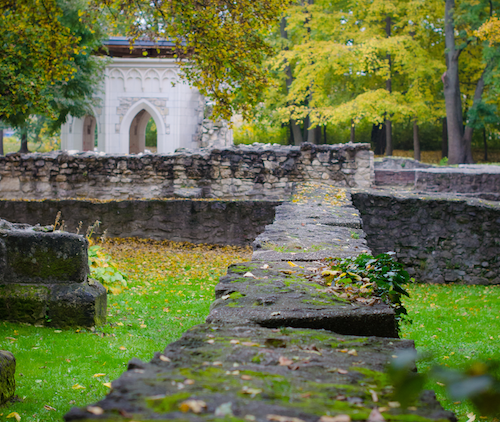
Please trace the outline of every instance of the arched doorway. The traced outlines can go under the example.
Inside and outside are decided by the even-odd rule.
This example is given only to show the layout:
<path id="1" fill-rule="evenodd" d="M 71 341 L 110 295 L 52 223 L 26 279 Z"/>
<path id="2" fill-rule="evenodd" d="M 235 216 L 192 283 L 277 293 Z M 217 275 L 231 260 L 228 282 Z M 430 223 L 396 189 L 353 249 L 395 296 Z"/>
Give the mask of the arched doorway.
<path id="1" fill-rule="evenodd" d="M 93 116 L 87 115 L 84 119 L 83 125 L 82 144 L 82 151 L 93 151 L 95 144 L 96 120 Z"/>
<path id="2" fill-rule="evenodd" d="M 150 120 L 154 120 L 149 112 L 144 109 L 137 113 L 132 122 L 130 126 L 129 135 L 129 154 L 136 154 L 142 152 L 146 149 L 152 149 L 146 147 L 146 128 Z M 154 145 L 156 150 L 156 138 L 155 136 Z"/>

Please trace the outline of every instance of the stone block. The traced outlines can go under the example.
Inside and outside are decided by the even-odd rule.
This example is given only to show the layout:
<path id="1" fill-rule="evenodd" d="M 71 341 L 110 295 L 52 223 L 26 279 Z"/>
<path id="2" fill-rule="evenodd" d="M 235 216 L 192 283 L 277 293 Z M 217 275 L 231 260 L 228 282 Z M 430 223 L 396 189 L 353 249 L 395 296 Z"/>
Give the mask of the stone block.
<path id="1" fill-rule="evenodd" d="M 31 229 L 23 230 L 0 230 L 0 282 L 7 283 L 52 284 L 82 283 L 87 281 L 88 267 L 87 241 L 84 237 L 69 233 L 36 231 Z"/>
<path id="2" fill-rule="evenodd" d="M 6 284 L 0 285 L 0 320 L 6 320 L 31 324 L 59 327 L 63 328 L 77 326 L 89 327 L 103 324 L 106 320 L 107 298 L 106 289 L 99 283 L 95 282 L 91 285 L 86 283 L 72 284 L 54 284 L 50 285 L 30 284 Z"/>
<path id="3" fill-rule="evenodd" d="M 82 236 L 59 232 L 46 232 L 49 228 L 32 227 L 27 225 L 13 224 L 0 219 L 0 319 L 27 323 L 61 327 L 82 326 L 88 327 L 104 323 L 106 318 L 107 295 L 104 287 L 96 282 L 88 282 L 88 241 Z"/>
<path id="4" fill-rule="evenodd" d="M 11 352 L 0 350 L 0 406 L 14 396 L 15 390 L 15 376 L 16 362 L 15 358 Z"/>

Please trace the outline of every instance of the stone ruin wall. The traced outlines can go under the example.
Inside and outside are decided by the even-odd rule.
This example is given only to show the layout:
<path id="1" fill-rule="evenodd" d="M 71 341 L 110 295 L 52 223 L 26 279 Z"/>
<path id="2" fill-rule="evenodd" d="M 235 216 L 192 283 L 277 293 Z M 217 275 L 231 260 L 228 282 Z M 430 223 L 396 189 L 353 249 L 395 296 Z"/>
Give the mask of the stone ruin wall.
<path id="1" fill-rule="evenodd" d="M 194 198 L 247 199 L 282 200 L 291 194 L 294 182 L 319 181 L 342 187 L 369 187 L 373 178 L 373 155 L 368 144 L 313 145 L 304 143 L 301 147 L 261 144 L 257 146 L 239 146 L 221 149 L 211 149 L 195 151 L 182 151 L 170 154 L 124 155 L 102 155 L 88 152 L 71 155 L 65 153 L 31 154 L 23 155 L 15 153 L 0 158 L 0 190 L 2 199 L 66 199 L 89 198 L 112 200 L 177 197 Z"/>
<path id="2" fill-rule="evenodd" d="M 458 193 L 468 196 L 497 201 L 500 200 L 500 166 L 492 165 L 461 165 L 454 167 L 436 166 L 419 162 L 412 159 L 392 157 L 385 157 L 384 159 L 375 161 L 374 184 L 378 186 L 387 186 L 409 188 L 422 192 Z"/>
<path id="3" fill-rule="evenodd" d="M 386 364 L 404 349 L 415 349 L 412 341 L 399 339 L 394 309 L 385 303 L 348 302 L 326 293 L 322 287 L 310 278 L 322 271 L 316 259 L 333 255 L 352 256 L 369 251 L 361 227 L 361 219 L 345 192 L 308 186 L 295 197 L 277 208 L 276 219 L 256 240 L 252 261 L 229 266 L 227 275 L 220 278 L 206 323 L 192 327 L 177 341 L 156 352 L 150 363 L 134 358 L 129 362 L 127 370 L 119 379 L 112 381 L 112 388 L 106 397 L 91 406 L 71 409 L 65 416 L 65 421 L 89 422 L 99 420 L 129 421 L 133 420 L 157 420 L 208 421 L 228 419 L 259 422 L 335 422 L 334 416 L 349 414 L 353 420 L 376 420 L 369 415 L 373 408 L 380 407 L 386 420 L 403 419 L 456 420 L 451 412 L 444 411 L 432 392 L 425 392 L 412 408 L 396 410 L 387 405 L 393 398 L 386 377 Z M 186 399 L 199 400 L 204 404 L 199 411 L 178 411 Z"/>
<path id="4" fill-rule="evenodd" d="M 394 251 L 399 262 L 403 263 L 412 276 L 419 282 L 435 283 L 500 284 L 500 204 L 474 199 L 466 199 L 451 195 L 446 196 L 414 194 L 406 192 L 393 193 L 371 191 L 353 193 L 353 204 L 360 211 L 369 246 L 375 254 L 390 251 Z"/>
<path id="5" fill-rule="evenodd" d="M 61 211 L 61 219 L 64 223 L 64 230 L 75 233 L 80 224 L 82 228 L 79 232 L 83 233 L 97 221 L 101 223 L 94 233 L 99 236 L 106 232 L 106 236 L 119 238 L 134 237 L 157 239 L 166 239 L 179 242 L 202 243 L 226 245 L 250 245 L 259 234 L 264 231 L 265 226 L 273 223 L 276 207 L 281 202 L 265 201 L 222 201 L 173 199 L 175 200 L 132 200 L 114 201 L 50 200 L 36 201 L 14 200 L 0 200 L 0 216 L 6 220 L 35 225 L 37 224 L 46 225 L 53 224 L 57 213 Z"/>

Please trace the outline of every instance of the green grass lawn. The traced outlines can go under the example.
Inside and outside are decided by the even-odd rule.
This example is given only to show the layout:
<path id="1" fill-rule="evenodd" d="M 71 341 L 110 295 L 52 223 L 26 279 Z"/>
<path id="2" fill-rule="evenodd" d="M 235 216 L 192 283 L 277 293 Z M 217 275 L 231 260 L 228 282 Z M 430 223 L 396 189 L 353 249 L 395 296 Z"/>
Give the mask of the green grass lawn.
<path id="1" fill-rule="evenodd" d="M 500 286 L 421 285 L 414 284 L 409 288 L 410 298 L 405 300 L 405 304 L 413 321 L 411 325 L 405 324 L 402 328 L 402 337 L 414 340 L 418 351 L 422 356 L 417 365 L 419 372 L 427 371 L 430 367 L 440 365 L 452 368 L 468 368 L 476 361 L 500 360 Z M 445 396 L 445 388 L 434 380 L 427 383 L 426 388 L 435 390 L 444 407 L 455 412 L 460 422 L 469 420 L 467 414 L 474 413 L 476 421 L 488 421 L 487 417 L 476 413 L 470 402 L 453 401 Z"/>
<path id="2" fill-rule="evenodd" d="M 129 289 L 118 295 L 108 295 L 108 323 L 94 332 L 87 330 L 62 330 L 29 326 L 4 322 L 0 322 L 0 348 L 14 353 L 17 360 L 16 376 L 18 401 L 0 409 L 0 421 L 15 421 L 7 415 L 17 411 L 23 421 L 61 421 L 64 414 L 73 406 L 84 406 L 101 399 L 109 390 L 106 384 L 117 378 L 125 371 L 128 360 L 135 356 L 148 362 L 155 351 L 161 351 L 191 326 L 203 322 L 213 299 L 213 287 L 231 263 L 250 259 L 249 249 L 195 246 L 145 240 L 126 241 L 118 240 L 106 244 L 104 249 L 111 254 L 118 267 L 129 276 Z M 402 337 L 415 340 L 417 349 L 429 355 L 418 362 L 419 371 L 424 371 L 434 364 L 462 368 L 479 359 L 498 359 L 500 348 L 500 286 L 459 286 L 413 285 L 408 288 L 412 297 L 405 302 L 414 324 L 402 326 Z M 460 421 L 468 421 L 467 414 L 475 411 L 469 402 L 455 403 L 446 398 L 443 387 L 430 380 L 426 388 L 434 389 L 445 407 L 456 412 Z M 476 421 L 488 421 L 477 413 Z"/>
<path id="3" fill-rule="evenodd" d="M 16 421 L 6 417 L 16 411 L 21 417 L 21 421 L 61 421 L 63 416 L 71 407 L 88 405 L 104 397 L 110 391 L 106 384 L 119 377 L 126 369 L 127 363 L 133 356 L 148 362 L 156 351 L 161 351 L 191 326 L 204 322 L 213 298 L 214 286 L 230 264 L 250 259 L 250 250 L 243 248 L 194 246 L 144 240 L 140 241 L 120 241 L 107 244 L 104 249 L 111 254 L 117 265 L 129 278 L 129 289 L 118 295 L 108 295 L 108 323 L 94 332 L 87 330 L 62 330 L 29 326 L 4 322 L 0 322 L 0 349 L 11 351 L 17 359 L 16 377 L 18 401 L 0 409 L 0 421 Z"/>

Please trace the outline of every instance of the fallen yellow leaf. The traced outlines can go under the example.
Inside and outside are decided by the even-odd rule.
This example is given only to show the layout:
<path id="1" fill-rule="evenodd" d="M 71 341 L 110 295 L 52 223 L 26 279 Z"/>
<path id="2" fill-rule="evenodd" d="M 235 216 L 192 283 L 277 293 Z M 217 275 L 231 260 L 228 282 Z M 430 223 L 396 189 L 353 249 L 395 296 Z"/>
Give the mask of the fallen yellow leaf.
<path id="1" fill-rule="evenodd" d="M 123 346 L 120 346 L 119 349 L 120 350 L 125 351 L 123 350 L 127 350 L 127 348 Z"/>
<path id="2" fill-rule="evenodd" d="M 104 386 L 111 389 L 112 388 L 112 384 L 109 382 L 107 383 L 103 383 L 103 387 Z"/>
<path id="3" fill-rule="evenodd" d="M 78 390 L 79 389 L 85 389 L 85 387 L 79 384 L 76 384 L 72 386 L 72 389 Z"/>
<path id="4" fill-rule="evenodd" d="M 13 412 L 8 415 L 7 415 L 6 419 L 15 418 L 17 422 L 21 421 L 21 419 L 20 415 L 16 412 Z"/>
<path id="5" fill-rule="evenodd" d="M 96 415 L 102 415 L 104 412 L 105 411 L 101 408 L 97 406 L 88 406 L 87 409 L 88 412 L 93 414 Z"/>
<path id="6" fill-rule="evenodd" d="M 186 400 L 179 405 L 180 410 L 185 413 L 190 411 L 197 414 L 201 413 L 203 410 L 207 408 L 207 406 L 205 402 L 201 400 Z"/>
<path id="7" fill-rule="evenodd" d="M 107 375 L 104 373 L 97 373 L 93 375 L 94 378 L 101 377 Z"/>

